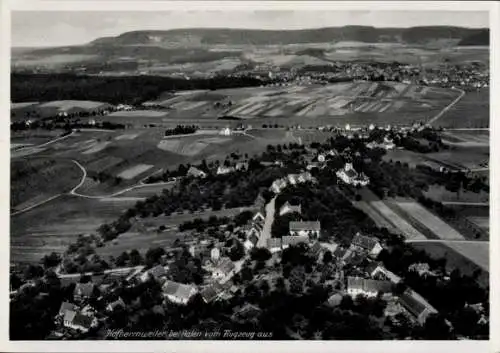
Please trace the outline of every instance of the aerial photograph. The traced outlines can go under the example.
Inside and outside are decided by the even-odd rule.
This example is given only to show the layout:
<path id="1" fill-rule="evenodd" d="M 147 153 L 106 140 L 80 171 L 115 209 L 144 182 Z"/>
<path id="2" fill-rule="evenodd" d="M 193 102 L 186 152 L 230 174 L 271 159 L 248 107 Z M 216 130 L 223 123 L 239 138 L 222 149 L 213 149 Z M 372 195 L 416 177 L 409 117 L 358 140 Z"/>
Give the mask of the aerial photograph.
<path id="1" fill-rule="evenodd" d="M 370 11 L 197 10 L 193 11 L 12 11 L 11 16 L 10 102 L 10 226 L 9 337 L 11 341 L 64 340 L 490 340 L 489 212 L 490 178 L 490 27 L 488 11 Z"/>

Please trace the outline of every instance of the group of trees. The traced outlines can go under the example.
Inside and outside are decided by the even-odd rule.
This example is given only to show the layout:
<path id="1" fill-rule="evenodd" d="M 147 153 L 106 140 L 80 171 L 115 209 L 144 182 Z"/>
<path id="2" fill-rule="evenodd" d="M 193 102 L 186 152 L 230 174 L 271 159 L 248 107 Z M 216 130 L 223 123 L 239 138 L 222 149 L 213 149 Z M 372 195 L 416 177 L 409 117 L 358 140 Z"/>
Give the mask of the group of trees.
<path id="1" fill-rule="evenodd" d="M 171 129 L 167 129 L 165 132 L 165 136 L 179 135 L 188 134 L 192 134 L 196 132 L 199 128 L 198 126 L 194 125 L 177 125 L 175 128 Z"/>
<path id="2" fill-rule="evenodd" d="M 134 105 L 157 98 L 163 92 L 175 90 L 215 89 L 224 88 L 232 88 L 250 86 L 259 86 L 263 83 L 257 78 L 220 76 L 208 79 L 186 79 L 155 76 L 92 76 L 69 74 L 36 74 L 14 73 L 11 76 L 11 98 L 13 102 L 34 101 L 77 100 L 86 100 L 106 102 L 113 104 L 129 104 Z"/>

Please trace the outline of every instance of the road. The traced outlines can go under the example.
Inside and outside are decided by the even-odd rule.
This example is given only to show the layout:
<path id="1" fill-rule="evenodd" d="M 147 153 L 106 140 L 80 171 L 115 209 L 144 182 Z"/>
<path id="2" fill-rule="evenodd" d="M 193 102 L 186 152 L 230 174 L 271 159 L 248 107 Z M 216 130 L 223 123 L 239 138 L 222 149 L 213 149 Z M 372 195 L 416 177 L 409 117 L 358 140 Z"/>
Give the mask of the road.
<path id="1" fill-rule="evenodd" d="M 491 129 L 489 128 L 444 128 L 443 131 L 488 131 Z"/>
<path id="2" fill-rule="evenodd" d="M 257 247 L 266 247 L 267 249 L 267 240 L 271 238 L 271 230 L 274 219 L 275 207 L 275 201 L 277 196 L 276 196 L 265 206 L 266 214 L 263 229 L 257 243 Z"/>
<path id="3" fill-rule="evenodd" d="M 452 102 L 442 110 L 435 116 L 428 121 L 427 124 L 431 125 L 437 121 L 441 116 L 451 108 L 465 95 L 465 91 L 461 90 L 462 89 L 452 88 L 455 90 L 460 92 L 460 95 Z"/>
<path id="4" fill-rule="evenodd" d="M 76 164 L 82 171 L 82 176 L 81 180 L 78 185 L 75 186 L 69 193 L 69 194 L 80 197 L 91 199 L 99 199 L 112 198 L 120 195 L 135 189 L 145 187 L 152 186 L 165 185 L 169 185 L 176 182 L 175 181 L 147 184 L 140 183 L 129 187 L 109 195 L 86 195 L 78 193 L 78 189 L 82 186 L 85 181 L 87 177 L 87 172 L 84 166 L 82 166 L 76 159 L 71 161 Z"/>
<path id="5" fill-rule="evenodd" d="M 489 207 L 489 202 L 465 202 L 447 201 L 442 201 L 441 203 L 446 206 L 447 205 L 451 205 L 451 206 L 455 205 L 460 206 L 472 206 Z"/>
<path id="6" fill-rule="evenodd" d="M 445 243 L 443 244 L 450 243 L 460 243 L 465 244 L 463 243 L 474 244 L 478 244 L 482 243 L 483 244 L 488 243 L 489 245 L 489 241 L 470 240 L 458 239 L 408 239 L 404 242 L 409 243 Z"/>
<path id="7" fill-rule="evenodd" d="M 21 210 L 16 211 L 11 213 L 10 215 L 13 216 L 15 216 L 23 213 L 40 206 L 53 200 L 57 198 L 63 194 L 57 194 L 47 199 L 32 205 Z"/>

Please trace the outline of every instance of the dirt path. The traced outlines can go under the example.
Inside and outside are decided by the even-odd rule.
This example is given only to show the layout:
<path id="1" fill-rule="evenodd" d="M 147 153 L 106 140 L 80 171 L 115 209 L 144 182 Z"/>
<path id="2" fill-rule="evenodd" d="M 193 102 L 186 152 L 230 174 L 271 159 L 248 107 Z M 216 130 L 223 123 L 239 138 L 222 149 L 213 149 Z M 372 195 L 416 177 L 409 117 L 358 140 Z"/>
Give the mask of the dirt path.
<path id="1" fill-rule="evenodd" d="M 465 95 L 465 91 L 464 91 L 460 89 L 454 88 L 453 90 L 459 91 L 460 93 L 459 97 L 458 97 L 452 102 L 442 110 L 436 115 L 427 122 L 427 124 L 431 125 L 437 121 L 442 115 L 450 109 L 457 103 L 459 102 L 461 98 Z"/>

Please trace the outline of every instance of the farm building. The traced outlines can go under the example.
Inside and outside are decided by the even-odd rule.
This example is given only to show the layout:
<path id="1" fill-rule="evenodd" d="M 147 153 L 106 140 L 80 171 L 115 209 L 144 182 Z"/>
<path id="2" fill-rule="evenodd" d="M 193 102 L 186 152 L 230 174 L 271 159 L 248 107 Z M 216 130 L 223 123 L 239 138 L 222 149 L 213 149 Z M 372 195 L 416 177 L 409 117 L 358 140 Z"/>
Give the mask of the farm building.
<path id="1" fill-rule="evenodd" d="M 184 305 L 188 303 L 189 299 L 196 294 L 197 290 L 195 287 L 188 285 L 176 282 L 170 281 L 166 281 L 162 288 L 164 296 L 169 300 L 175 303 L 182 304 Z"/>
<path id="2" fill-rule="evenodd" d="M 394 284 L 395 284 L 399 283 L 402 279 L 398 276 L 384 267 L 381 262 L 373 262 L 366 266 L 365 271 L 370 277 L 379 279 L 381 278 L 386 279 L 390 281 Z"/>
<path id="3" fill-rule="evenodd" d="M 280 209 L 279 215 L 281 216 L 290 213 L 297 213 L 301 214 L 301 205 L 292 205 L 287 201 Z"/>
<path id="4" fill-rule="evenodd" d="M 351 250 L 359 250 L 368 252 L 369 256 L 376 257 L 383 249 L 378 240 L 372 237 L 362 235 L 358 233 L 353 237 L 351 244 Z"/>
<path id="5" fill-rule="evenodd" d="M 289 229 L 290 235 L 295 236 L 304 236 L 318 237 L 321 229 L 320 222 L 318 221 L 291 221 L 289 224 Z"/>
<path id="6" fill-rule="evenodd" d="M 399 301 L 406 310 L 422 325 L 424 324 L 430 314 L 437 313 L 437 310 L 429 304 L 426 300 L 413 290 L 409 289 L 399 297 Z"/>
<path id="7" fill-rule="evenodd" d="M 371 279 L 367 279 L 356 277 L 350 277 L 350 275 L 347 279 L 347 294 L 353 297 L 355 297 L 360 294 L 370 297 L 376 296 L 379 292 L 386 293 L 392 291 L 392 283 L 389 281 L 380 281 Z"/>
<path id="8" fill-rule="evenodd" d="M 63 326 L 69 328 L 83 332 L 87 332 L 93 327 L 97 326 L 98 322 L 94 315 L 83 314 L 77 311 L 70 310 L 66 310 L 63 317 Z"/>
<path id="9" fill-rule="evenodd" d="M 362 172 L 361 174 L 357 172 L 356 171 L 353 167 L 351 163 L 346 163 L 345 167 L 342 169 L 336 172 L 337 177 L 347 184 L 356 186 L 358 185 L 365 186 L 369 184 L 369 178 L 365 175 Z"/>
<path id="10" fill-rule="evenodd" d="M 156 280 L 166 275 L 166 272 L 164 267 L 160 265 L 159 265 L 150 269 L 142 274 L 140 278 L 142 282 L 146 282 L 149 278 L 153 278 Z"/>
<path id="11" fill-rule="evenodd" d="M 120 307 L 124 307 L 126 306 L 124 302 L 120 296 L 116 301 L 112 302 L 107 305 L 106 310 L 110 312 L 114 311 L 116 308 Z"/>

